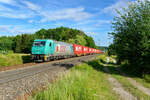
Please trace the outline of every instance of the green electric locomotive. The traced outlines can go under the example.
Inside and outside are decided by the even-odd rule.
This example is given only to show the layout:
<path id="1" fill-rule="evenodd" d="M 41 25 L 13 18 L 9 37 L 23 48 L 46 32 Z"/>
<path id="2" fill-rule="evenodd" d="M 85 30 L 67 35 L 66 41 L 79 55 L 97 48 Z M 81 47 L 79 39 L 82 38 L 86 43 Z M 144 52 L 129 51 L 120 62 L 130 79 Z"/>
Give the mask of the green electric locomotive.
<path id="1" fill-rule="evenodd" d="M 38 39 L 33 41 L 35 42 L 33 43 L 31 55 L 33 60 L 36 61 L 48 61 L 53 59 L 66 58 L 74 56 L 73 49 L 73 48 L 72 44 L 67 43 L 63 42 L 56 41 L 48 39 Z"/>

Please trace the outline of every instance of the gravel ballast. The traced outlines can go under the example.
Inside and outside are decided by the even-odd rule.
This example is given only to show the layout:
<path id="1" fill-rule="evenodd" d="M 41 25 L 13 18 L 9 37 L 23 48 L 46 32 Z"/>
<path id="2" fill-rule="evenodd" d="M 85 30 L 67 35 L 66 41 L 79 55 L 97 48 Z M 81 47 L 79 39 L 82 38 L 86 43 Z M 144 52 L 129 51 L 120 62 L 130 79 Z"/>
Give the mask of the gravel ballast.
<path id="1" fill-rule="evenodd" d="M 90 60 L 94 59 L 96 55 L 91 55 L 89 56 L 85 56 L 74 58 L 66 59 L 58 61 L 54 61 L 47 63 L 36 65 L 34 65 L 30 67 L 19 69 L 12 70 L 10 71 L 0 72 L 0 100 L 26 100 L 26 99 L 32 92 L 32 91 L 42 87 L 45 87 L 50 83 L 56 80 L 60 75 L 65 73 L 73 66 L 77 64 L 79 64 L 83 62 L 84 61 Z"/>

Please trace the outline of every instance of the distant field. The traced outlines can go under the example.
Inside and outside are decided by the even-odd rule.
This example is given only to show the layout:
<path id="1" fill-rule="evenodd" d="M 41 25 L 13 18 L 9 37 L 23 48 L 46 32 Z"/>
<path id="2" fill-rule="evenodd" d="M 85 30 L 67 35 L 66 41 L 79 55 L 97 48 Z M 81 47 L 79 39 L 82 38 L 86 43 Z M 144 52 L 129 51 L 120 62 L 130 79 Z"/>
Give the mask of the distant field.
<path id="1" fill-rule="evenodd" d="M 0 67 L 4 67 L 9 66 L 17 65 L 26 63 L 31 62 L 30 58 L 30 54 L 23 54 L 13 53 L 10 53 L 6 54 L 0 54 Z"/>

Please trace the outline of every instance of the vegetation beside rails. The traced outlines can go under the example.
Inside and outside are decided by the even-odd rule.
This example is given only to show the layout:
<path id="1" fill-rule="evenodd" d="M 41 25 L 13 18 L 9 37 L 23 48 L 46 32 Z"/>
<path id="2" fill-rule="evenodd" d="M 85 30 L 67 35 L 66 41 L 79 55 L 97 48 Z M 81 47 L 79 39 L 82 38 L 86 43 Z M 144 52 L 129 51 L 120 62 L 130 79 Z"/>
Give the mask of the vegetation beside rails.
<path id="1" fill-rule="evenodd" d="M 124 89 L 140 100 L 149 100 L 150 98 L 150 96 L 146 95 L 143 91 L 140 90 L 135 86 L 131 83 L 129 81 L 126 76 L 124 76 L 121 72 L 125 73 L 131 77 L 132 78 L 141 81 L 142 84 L 146 84 L 143 86 L 149 86 L 147 81 L 142 81 L 144 80 L 140 77 L 133 77 L 134 74 L 130 75 L 131 74 L 126 73 L 126 70 L 122 70 L 122 68 L 121 66 L 115 67 L 117 66 L 113 63 L 114 61 L 114 59 L 109 59 L 109 62 L 107 62 L 107 56 L 103 55 L 96 57 L 96 60 L 91 61 L 89 62 L 85 62 L 84 64 L 77 66 L 73 67 L 68 74 L 62 76 L 56 83 L 50 84 L 46 90 L 43 90 L 37 94 L 34 94 L 31 98 L 34 100 L 119 100 L 119 96 L 112 90 L 112 88 L 111 84 L 107 81 L 108 75 L 109 74 L 116 79 L 117 79 Z M 109 71 L 110 72 L 105 72 L 104 69 L 104 67 L 107 67 Z M 121 71 L 117 71 L 119 70 L 117 68 L 121 69 Z M 112 57 L 115 58 L 115 56 Z"/>
<path id="2" fill-rule="evenodd" d="M 148 74 L 141 74 L 135 67 L 135 65 L 131 65 L 127 63 L 129 62 L 125 61 L 123 62 L 119 65 L 117 65 L 120 70 L 127 75 L 135 80 L 141 84 L 145 87 L 150 88 L 150 75 Z M 115 70 L 115 67 L 113 66 L 117 66 L 112 63 L 115 62 L 110 60 L 109 64 L 107 64 L 114 67 L 110 67 Z M 113 55 L 114 56 L 109 57 L 113 59 L 114 59 L 118 58 L 117 57 Z"/>
<path id="3" fill-rule="evenodd" d="M 113 43 L 109 46 L 108 50 L 108 54 L 111 55 L 117 55 L 117 59 L 118 63 L 125 62 L 123 61 L 128 61 L 128 64 L 130 64 L 130 70 L 134 70 L 136 71 L 132 73 L 140 72 L 138 74 L 145 76 L 145 78 L 150 80 L 150 39 L 150 26 L 149 24 L 150 20 L 149 15 L 150 17 L 150 1 L 148 0 L 137 0 L 137 2 L 128 4 L 128 7 L 124 8 L 120 11 L 118 11 L 118 15 L 120 16 L 116 16 L 113 21 L 112 26 L 114 30 L 114 32 L 108 33 L 112 35 L 113 39 Z M 149 74 L 149 75 L 145 75 L 145 74 Z"/>
<path id="4" fill-rule="evenodd" d="M 106 66 L 109 70 L 113 78 L 114 77 L 115 78 L 121 83 L 125 90 L 126 90 L 130 93 L 131 93 L 140 100 L 149 100 L 150 98 L 150 96 L 149 96 L 145 94 L 137 88 L 135 87 L 137 86 L 135 86 L 129 82 L 129 81 L 126 76 L 122 75 L 122 73 L 121 73 L 117 70 L 116 69 L 113 64 L 109 64 L 109 66 Z"/>
<path id="5" fill-rule="evenodd" d="M 130 93 L 131 93 L 140 100 L 149 100 L 150 98 L 150 96 L 147 95 L 138 89 L 137 87 L 130 83 L 126 76 L 123 75 L 123 73 L 124 73 L 130 77 L 130 78 L 134 79 L 138 82 L 142 84 L 144 86 L 150 88 L 150 86 L 149 81 L 144 78 L 146 77 L 141 77 L 141 74 L 137 74 L 139 73 L 135 71 L 137 69 L 133 70 L 129 68 L 132 66 L 127 65 L 129 64 L 123 63 L 120 65 L 115 66 L 117 65 L 115 64 L 113 59 L 115 59 L 116 57 L 117 56 L 112 56 L 109 58 L 113 58 L 108 60 L 110 61 L 108 62 L 107 63 L 108 63 L 107 66 L 103 66 L 104 62 L 105 64 L 106 62 L 106 57 L 105 59 L 101 59 L 103 63 L 102 64 L 101 66 L 106 67 L 107 67 L 110 72 L 111 73 L 107 73 L 112 75 L 111 76 L 117 79 L 122 85 L 125 89 L 126 90 Z M 118 71 L 119 68 L 122 71 Z M 137 73 L 134 73 L 135 72 Z"/>
<path id="6" fill-rule="evenodd" d="M 3 67 L 17 65 L 31 62 L 30 55 L 31 54 L 24 54 L 14 53 L 10 52 L 12 53 L 9 52 L 8 54 L 0 54 L 0 67 Z"/>
<path id="7" fill-rule="evenodd" d="M 148 88 L 150 88 L 150 75 L 148 74 L 143 74 L 143 75 L 137 71 L 136 70 L 136 69 L 131 68 L 132 66 L 125 63 L 123 64 L 121 64 L 120 67 L 121 71 L 122 71 L 128 75 L 128 76 L 133 78 L 138 82 L 142 84 L 144 86 Z"/>
<path id="8" fill-rule="evenodd" d="M 34 100 L 116 100 L 118 99 L 118 95 L 117 95 L 112 91 L 112 87 L 111 86 L 106 79 L 106 74 L 103 74 L 105 73 L 99 70 L 101 69 L 100 62 L 101 64 L 100 60 L 96 60 L 89 62 L 85 62 L 85 63 L 78 66 L 73 67 L 70 71 L 70 72 L 65 75 L 62 76 L 60 80 L 56 81 L 56 83 L 52 84 L 51 83 L 47 89 L 42 91 L 35 95 L 33 97 Z M 97 58 L 102 58 L 106 57 L 102 55 L 103 56 L 99 57 Z"/>

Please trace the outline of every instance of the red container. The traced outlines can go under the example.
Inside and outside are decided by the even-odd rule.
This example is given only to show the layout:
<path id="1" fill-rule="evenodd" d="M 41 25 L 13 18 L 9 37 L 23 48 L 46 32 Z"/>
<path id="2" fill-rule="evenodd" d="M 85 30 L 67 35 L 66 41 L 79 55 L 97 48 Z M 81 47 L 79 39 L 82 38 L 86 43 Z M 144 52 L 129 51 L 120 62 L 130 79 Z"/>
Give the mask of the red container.
<path id="1" fill-rule="evenodd" d="M 81 45 L 73 44 L 73 50 L 75 55 L 80 56 L 83 54 L 82 47 Z"/>
<path id="2" fill-rule="evenodd" d="M 101 54 L 102 52 L 100 49 L 98 53 Z"/>
<path id="3" fill-rule="evenodd" d="M 99 50 L 97 48 L 96 50 L 96 54 L 98 54 Z"/>
<path id="4" fill-rule="evenodd" d="M 97 49 L 96 52 L 98 55 L 100 52 L 100 50 Z"/>
<path id="5" fill-rule="evenodd" d="M 92 52 L 92 48 L 88 48 L 88 53 L 91 54 Z"/>
<path id="6" fill-rule="evenodd" d="M 88 47 L 82 46 L 82 53 L 85 55 L 89 54 L 88 53 Z"/>
<path id="7" fill-rule="evenodd" d="M 94 49 L 94 53 L 96 53 L 96 49 Z"/>
<path id="8" fill-rule="evenodd" d="M 94 49 L 94 53 L 96 53 L 96 49 Z"/>
<path id="9" fill-rule="evenodd" d="M 97 53 L 100 54 L 100 50 L 97 50 Z"/>
<path id="10" fill-rule="evenodd" d="M 93 53 L 95 53 L 95 49 L 93 47 Z"/>
<path id="11" fill-rule="evenodd" d="M 103 52 L 100 50 L 97 51 L 99 55 L 100 54 Z"/>
<path id="12" fill-rule="evenodd" d="M 98 51 L 97 48 L 95 52 L 97 55 Z"/>
<path id="13" fill-rule="evenodd" d="M 94 53 L 94 49 L 92 47 L 92 55 Z"/>

